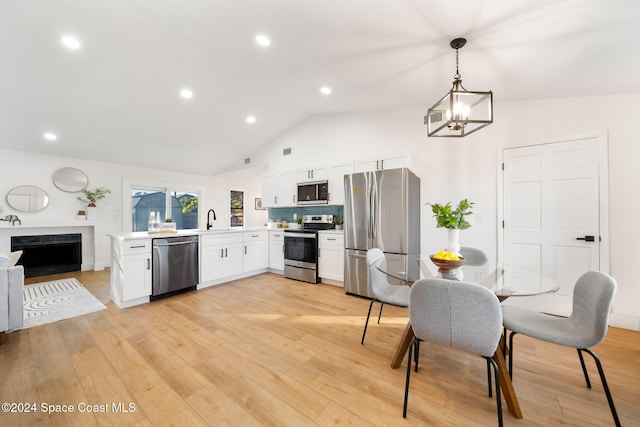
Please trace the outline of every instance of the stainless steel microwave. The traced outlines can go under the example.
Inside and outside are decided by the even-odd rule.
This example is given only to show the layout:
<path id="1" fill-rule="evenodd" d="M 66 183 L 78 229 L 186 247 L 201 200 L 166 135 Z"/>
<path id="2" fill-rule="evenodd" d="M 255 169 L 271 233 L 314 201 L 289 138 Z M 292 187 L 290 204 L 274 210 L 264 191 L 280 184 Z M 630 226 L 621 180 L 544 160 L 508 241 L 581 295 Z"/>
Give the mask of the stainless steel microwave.
<path id="1" fill-rule="evenodd" d="M 313 182 L 298 183 L 297 188 L 297 205 L 304 205 L 328 204 L 329 193 L 328 190 L 328 181 L 319 181 Z"/>

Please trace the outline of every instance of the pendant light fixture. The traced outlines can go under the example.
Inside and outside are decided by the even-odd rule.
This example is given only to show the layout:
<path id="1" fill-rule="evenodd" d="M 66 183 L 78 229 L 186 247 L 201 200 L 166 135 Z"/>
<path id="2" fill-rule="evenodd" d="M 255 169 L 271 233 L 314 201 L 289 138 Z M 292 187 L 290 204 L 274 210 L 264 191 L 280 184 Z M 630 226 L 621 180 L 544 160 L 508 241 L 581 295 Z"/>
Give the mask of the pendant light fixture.
<path id="1" fill-rule="evenodd" d="M 428 110 L 423 122 L 427 127 L 427 133 L 429 137 L 464 137 L 492 123 L 493 117 L 492 92 L 467 91 L 462 85 L 462 81 L 459 69 L 458 50 L 466 44 L 466 38 L 456 38 L 450 42 L 450 46 L 456 51 L 456 72 L 451 90 Z"/>

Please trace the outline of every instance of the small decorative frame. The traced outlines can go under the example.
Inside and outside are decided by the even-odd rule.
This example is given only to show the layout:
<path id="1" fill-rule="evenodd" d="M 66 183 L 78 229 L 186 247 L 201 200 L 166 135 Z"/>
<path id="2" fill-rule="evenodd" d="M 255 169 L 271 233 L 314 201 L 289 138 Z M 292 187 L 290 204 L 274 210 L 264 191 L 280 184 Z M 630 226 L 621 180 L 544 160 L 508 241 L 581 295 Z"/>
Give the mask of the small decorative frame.
<path id="1" fill-rule="evenodd" d="M 255 198 L 255 210 L 267 210 L 267 208 L 265 207 L 263 207 L 262 200 L 261 198 Z"/>

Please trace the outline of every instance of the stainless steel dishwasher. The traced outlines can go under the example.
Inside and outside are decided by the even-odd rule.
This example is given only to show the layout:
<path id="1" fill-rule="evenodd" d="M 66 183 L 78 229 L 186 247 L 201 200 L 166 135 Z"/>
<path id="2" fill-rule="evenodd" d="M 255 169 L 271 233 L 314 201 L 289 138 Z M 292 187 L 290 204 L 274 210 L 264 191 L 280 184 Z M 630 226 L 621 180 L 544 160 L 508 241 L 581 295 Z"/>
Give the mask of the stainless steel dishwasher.
<path id="1" fill-rule="evenodd" d="M 195 290 L 199 279 L 198 268 L 198 236 L 182 236 L 178 237 L 153 238 L 152 269 L 152 291 L 151 300 L 189 290 Z"/>

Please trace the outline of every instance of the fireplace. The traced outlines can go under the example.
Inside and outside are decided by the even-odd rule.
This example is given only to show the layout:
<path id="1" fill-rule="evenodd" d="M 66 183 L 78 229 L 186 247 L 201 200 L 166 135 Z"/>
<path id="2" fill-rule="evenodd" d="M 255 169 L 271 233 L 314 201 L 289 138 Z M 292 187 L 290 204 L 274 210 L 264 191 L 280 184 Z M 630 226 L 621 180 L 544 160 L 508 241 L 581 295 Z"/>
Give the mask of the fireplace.
<path id="1" fill-rule="evenodd" d="M 11 236 L 11 251 L 23 250 L 23 254 L 19 262 L 24 268 L 26 277 L 30 277 L 81 270 L 82 258 L 82 234 L 57 234 L 53 235 L 19 236 Z"/>

